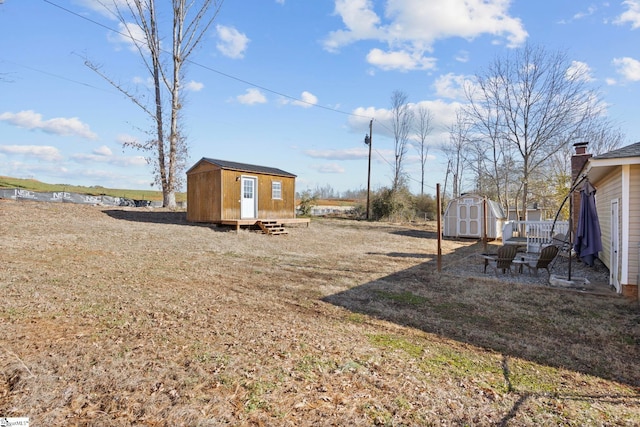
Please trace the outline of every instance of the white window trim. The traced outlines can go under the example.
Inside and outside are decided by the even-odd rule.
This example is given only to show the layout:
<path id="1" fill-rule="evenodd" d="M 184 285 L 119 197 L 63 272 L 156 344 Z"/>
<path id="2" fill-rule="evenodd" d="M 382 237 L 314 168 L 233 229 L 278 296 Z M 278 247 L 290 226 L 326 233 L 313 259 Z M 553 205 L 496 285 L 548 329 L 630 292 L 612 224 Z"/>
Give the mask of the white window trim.
<path id="1" fill-rule="evenodd" d="M 282 194 L 282 181 L 272 181 L 272 199 L 275 200 L 281 200 L 283 199 Z M 275 197 L 275 194 L 274 187 L 277 183 L 279 187 L 279 197 Z"/>

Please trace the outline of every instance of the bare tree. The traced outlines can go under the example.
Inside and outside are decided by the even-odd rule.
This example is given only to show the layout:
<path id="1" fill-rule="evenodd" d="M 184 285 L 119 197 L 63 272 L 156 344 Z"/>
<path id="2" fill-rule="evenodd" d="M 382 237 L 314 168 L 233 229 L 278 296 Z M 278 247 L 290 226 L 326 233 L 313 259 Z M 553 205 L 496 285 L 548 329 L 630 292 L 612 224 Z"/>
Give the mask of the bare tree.
<path id="1" fill-rule="evenodd" d="M 135 47 L 153 82 L 153 94 L 150 101 L 143 95 L 136 94 L 103 73 L 100 67 L 89 61 L 85 61 L 88 67 L 98 73 L 139 107 L 151 118 L 154 124 L 153 135 L 149 141 L 142 143 L 132 142 L 127 145 L 152 153 L 150 159 L 154 165 L 156 181 L 161 187 L 163 195 L 163 206 L 175 208 L 175 193 L 179 187 L 186 164 L 187 152 L 186 138 L 182 131 L 182 121 L 181 110 L 184 103 L 184 94 L 182 85 L 185 70 L 184 65 L 200 43 L 217 16 L 224 0 L 171 0 L 172 17 L 170 35 L 160 27 L 157 16 L 156 0 L 111 0 L 107 3 L 101 3 L 115 15 L 122 25 L 125 35 Z M 168 38 L 171 42 L 171 51 L 163 49 Z M 136 35 L 137 30 L 142 31 L 142 37 Z"/>
<path id="2" fill-rule="evenodd" d="M 530 192 L 529 181 L 545 163 L 550 155 L 579 135 L 581 129 L 599 114 L 597 94 L 588 87 L 588 68 L 569 62 L 565 54 L 549 52 L 540 47 L 526 46 L 504 57 L 497 57 L 485 72 L 476 76 L 473 89 L 466 92 L 470 107 L 465 110 L 471 120 L 476 123 L 475 130 L 488 145 L 489 150 L 499 148 L 504 143 L 518 158 L 521 170 L 522 187 L 521 192 L 522 207 L 526 208 Z M 487 114 L 486 108 L 491 108 L 492 114 Z"/>
<path id="3" fill-rule="evenodd" d="M 407 151 L 407 146 L 409 134 L 412 124 L 413 118 L 413 114 L 407 103 L 407 94 L 401 91 L 397 90 L 392 93 L 391 100 L 392 126 L 394 137 L 394 150 L 395 158 L 393 168 L 393 190 L 396 190 L 405 184 L 404 167 L 403 161 Z"/>
<path id="4" fill-rule="evenodd" d="M 448 174 L 452 173 L 452 198 L 458 197 L 461 193 L 465 170 L 468 162 L 467 154 L 472 143 L 470 139 L 470 131 L 469 124 L 464 121 L 462 116 L 459 112 L 456 116 L 456 120 L 449 128 L 449 144 L 442 144 L 440 148 L 448 159 L 447 176 L 448 181 Z M 446 192 L 446 183 L 445 185 L 445 194 Z"/>
<path id="5" fill-rule="evenodd" d="M 421 104 L 417 109 L 416 113 L 417 117 L 416 122 L 415 133 L 417 140 L 415 147 L 419 154 L 421 165 L 421 190 L 420 194 L 424 196 L 424 181 L 426 161 L 427 161 L 429 151 L 429 147 L 426 140 L 428 136 L 433 130 L 433 117 L 430 110 Z"/>

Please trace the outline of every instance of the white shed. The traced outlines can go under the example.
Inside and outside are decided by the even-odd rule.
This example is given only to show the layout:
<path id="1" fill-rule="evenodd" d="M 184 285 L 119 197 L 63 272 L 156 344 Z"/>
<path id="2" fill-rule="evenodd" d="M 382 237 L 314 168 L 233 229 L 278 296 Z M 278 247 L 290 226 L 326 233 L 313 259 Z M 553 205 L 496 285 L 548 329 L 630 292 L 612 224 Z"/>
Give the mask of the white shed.
<path id="1" fill-rule="evenodd" d="M 444 221 L 443 236 L 449 237 L 482 238 L 484 229 L 485 219 L 484 197 L 474 194 L 465 194 L 457 198 L 453 199 L 448 203 L 444 216 Z M 487 238 L 492 239 L 498 239 L 502 237 L 502 228 L 506 217 L 500 204 L 492 200 L 487 199 L 486 208 Z"/>

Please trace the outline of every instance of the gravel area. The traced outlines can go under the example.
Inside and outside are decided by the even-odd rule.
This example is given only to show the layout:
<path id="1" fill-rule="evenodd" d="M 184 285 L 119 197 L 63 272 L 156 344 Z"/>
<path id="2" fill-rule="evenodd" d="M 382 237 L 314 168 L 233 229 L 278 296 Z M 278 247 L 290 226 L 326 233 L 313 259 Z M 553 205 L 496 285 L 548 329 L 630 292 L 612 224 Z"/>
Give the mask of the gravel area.
<path id="1" fill-rule="evenodd" d="M 598 258 L 592 268 L 575 258 L 571 259 L 571 283 L 567 283 L 569 276 L 569 261 L 565 258 L 558 258 L 551 266 L 551 276 L 562 280 L 551 282 L 545 270 L 540 270 L 538 275 L 529 272 L 526 266 L 520 274 L 517 264 L 513 266 L 512 274 L 499 272 L 497 276 L 492 268 L 488 267 L 485 274 L 484 269 L 484 259 L 477 253 L 473 253 L 446 266 L 443 271 L 450 274 L 463 277 L 484 277 L 506 282 L 533 285 L 557 287 L 584 292 L 611 294 L 616 292 L 609 284 L 609 270 Z M 527 256 L 535 256 L 530 254 Z"/>

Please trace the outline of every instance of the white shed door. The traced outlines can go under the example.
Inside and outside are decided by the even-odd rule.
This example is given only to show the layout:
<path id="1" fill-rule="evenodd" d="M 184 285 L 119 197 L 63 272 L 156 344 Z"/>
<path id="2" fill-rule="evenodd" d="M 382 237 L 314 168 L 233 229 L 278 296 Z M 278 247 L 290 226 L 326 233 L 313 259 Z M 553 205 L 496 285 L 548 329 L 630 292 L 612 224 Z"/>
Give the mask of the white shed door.
<path id="1" fill-rule="evenodd" d="M 241 219 L 250 218 L 256 218 L 257 204 L 256 186 L 257 178 L 253 177 L 247 177 L 243 176 L 241 179 Z"/>
<path id="2" fill-rule="evenodd" d="M 477 202 L 472 198 L 467 198 L 462 200 L 458 204 L 458 236 L 467 237 L 481 237 L 482 211 L 482 202 Z"/>

